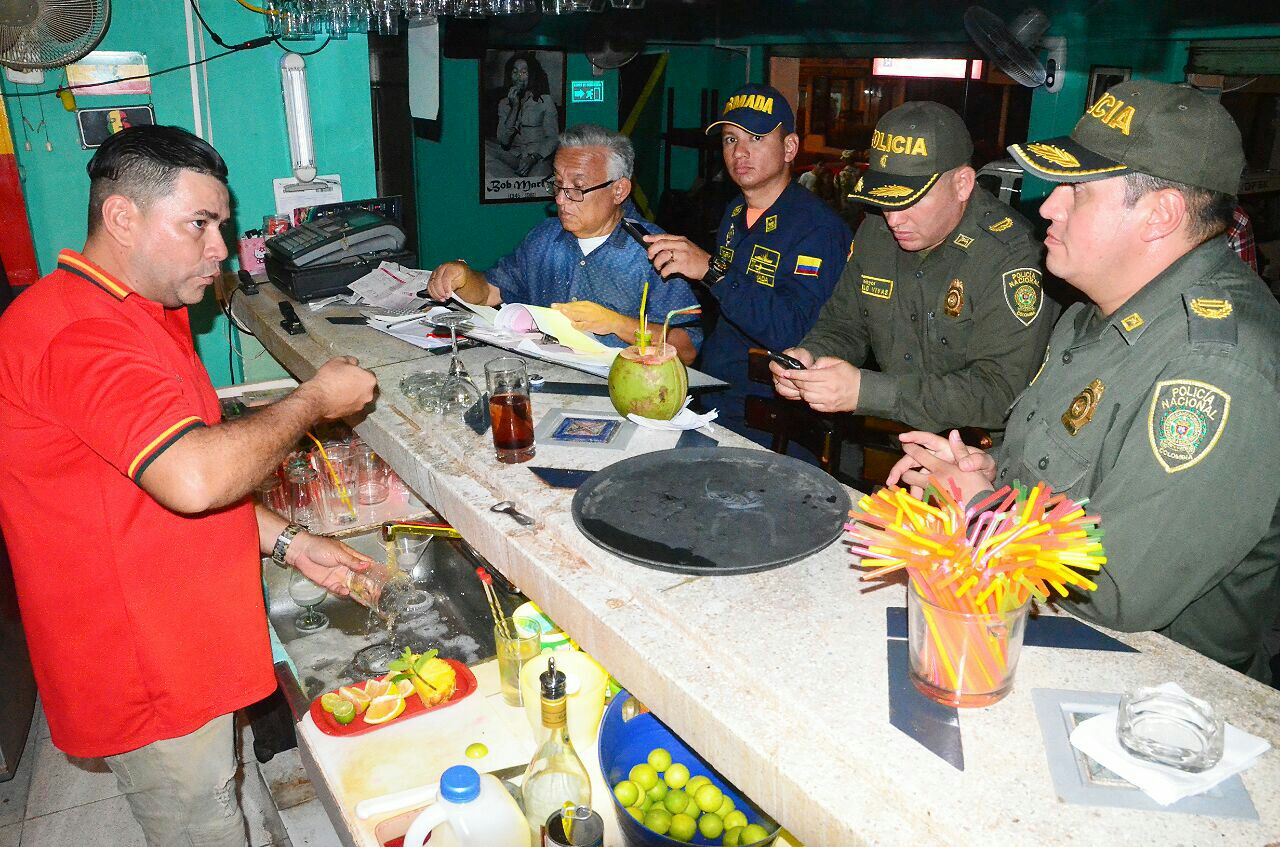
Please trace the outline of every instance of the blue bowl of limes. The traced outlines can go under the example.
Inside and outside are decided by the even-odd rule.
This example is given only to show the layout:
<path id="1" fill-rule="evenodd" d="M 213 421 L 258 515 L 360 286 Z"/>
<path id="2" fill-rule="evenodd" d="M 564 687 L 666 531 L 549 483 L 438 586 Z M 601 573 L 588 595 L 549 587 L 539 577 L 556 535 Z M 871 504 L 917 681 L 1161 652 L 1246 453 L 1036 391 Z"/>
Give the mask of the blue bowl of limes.
<path id="1" fill-rule="evenodd" d="M 627 847 L 678 847 L 683 844 L 712 845 L 727 847 L 763 847 L 775 841 L 779 826 L 767 818 L 651 713 L 643 713 L 624 721 L 623 708 L 632 695 L 623 689 L 614 697 L 603 718 L 599 732 L 598 752 L 603 774 L 611 790 L 612 803 Z"/>

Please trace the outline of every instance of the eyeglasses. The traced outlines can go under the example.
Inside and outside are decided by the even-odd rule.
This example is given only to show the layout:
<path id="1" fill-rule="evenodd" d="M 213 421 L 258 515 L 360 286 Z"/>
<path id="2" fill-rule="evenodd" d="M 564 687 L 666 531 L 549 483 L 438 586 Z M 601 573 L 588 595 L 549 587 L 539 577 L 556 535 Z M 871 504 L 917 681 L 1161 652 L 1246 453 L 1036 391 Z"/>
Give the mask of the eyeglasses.
<path id="1" fill-rule="evenodd" d="M 617 179 L 612 179 L 588 188 L 580 188 L 572 186 L 557 185 L 551 177 L 542 182 L 544 189 L 554 198 L 562 191 L 570 202 L 582 202 L 587 194 L 612 185 Z"/>

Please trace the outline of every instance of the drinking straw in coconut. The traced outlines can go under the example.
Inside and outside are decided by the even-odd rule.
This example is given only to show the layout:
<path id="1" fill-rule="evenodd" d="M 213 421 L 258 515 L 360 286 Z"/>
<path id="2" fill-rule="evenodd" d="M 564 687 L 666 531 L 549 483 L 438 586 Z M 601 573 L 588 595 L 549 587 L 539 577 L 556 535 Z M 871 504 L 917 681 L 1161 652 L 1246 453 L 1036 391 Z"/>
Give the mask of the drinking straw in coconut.
<path id="1" fill-rule="evenodd" d="M 639 317 L 639 328 L 637 336 L 637 340 L 642 353 L 648 348 L 650 340 L 647 324 L 646 314 L 647 306 L 647 296 L 649 288 L 649 281 L 646 279 L 643 286 Z"/>
<path id="2" fill-rule="evenodd" d="M 664 321 L 661 341 L 660 350 L 665 350 L 669 326 L 671 319 L 675 316 L 685 314 L 701 314 L 701 308 L 697 306 L 692 306 L 681 309 L 673 310 L 668 313 Z"/>

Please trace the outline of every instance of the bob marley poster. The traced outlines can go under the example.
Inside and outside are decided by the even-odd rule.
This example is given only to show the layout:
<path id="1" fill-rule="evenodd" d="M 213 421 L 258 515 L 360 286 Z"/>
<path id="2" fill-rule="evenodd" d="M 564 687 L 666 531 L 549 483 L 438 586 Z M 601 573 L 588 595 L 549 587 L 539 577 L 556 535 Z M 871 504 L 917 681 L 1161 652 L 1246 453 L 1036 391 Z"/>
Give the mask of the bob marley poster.
<path id="1" fill-rule="evenodd" d="M 82 109 L 76 111 L 83 149 L 97 148 L 111 135 L 131 126 L 155 124 L 153 108 L 149 105 L 104 108 Z"/>

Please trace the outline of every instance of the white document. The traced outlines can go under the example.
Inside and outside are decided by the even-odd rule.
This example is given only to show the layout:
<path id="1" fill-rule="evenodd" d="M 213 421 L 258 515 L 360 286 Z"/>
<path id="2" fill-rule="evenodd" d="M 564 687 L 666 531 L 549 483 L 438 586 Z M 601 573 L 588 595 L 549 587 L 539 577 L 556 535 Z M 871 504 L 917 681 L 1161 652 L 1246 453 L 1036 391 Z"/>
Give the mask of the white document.
<path id="1" fill-rule="evenodd" d="M 338 174 L 317 176 L 313 181 L 304 183 L 292 178 L 272 179 L 276 214 L 291 214 L 295 209 L 343 201 L 341 178 Z"/>
<path id="2" fill-rule="evenodd" d="M 429 271 L 406 268 L 394 262 L 382 261 L 379 266 L 349 285 L 360 301 L 392 316 L 401 315 L 423 310 L 431 301 L 419 293 L 426 290 L 431 275 Z"/>
<path id="3" fill-rule="evenodd" d="M 472 327 L 465 330 L 466 334 L 486 343 L 543 360 L 557 363 L 600 376 L 606 376 L 620 348 L 608 347 L 594 338 L 571 327 L 567 318 L 551 309 L 520 304 L 509 304 L 499 309 L 465 302 L 455 295 L 451 298 L 458 306 L 474 315 Z M 563 328 L 553 319 L 546 319 L 545 312 L 565 319 Z M 557 339 L 560 343 L 547 342 L 543 338 L 544 333 Z M 581 350 L 575 350 L 567 341 L 573 341 Z M 517 327 L 529 327 L 528 331 L 519 331 Z"/>

